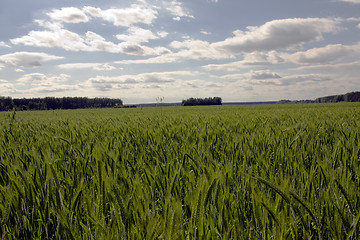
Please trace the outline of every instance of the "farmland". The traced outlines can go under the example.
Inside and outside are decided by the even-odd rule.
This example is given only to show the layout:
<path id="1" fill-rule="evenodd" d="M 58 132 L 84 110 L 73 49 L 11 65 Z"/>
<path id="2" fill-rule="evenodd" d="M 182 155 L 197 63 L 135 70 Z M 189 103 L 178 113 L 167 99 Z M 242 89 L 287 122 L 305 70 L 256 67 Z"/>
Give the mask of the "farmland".
<path id="1" fill-rule="evenodd" d="M 8 112 L 0 112 L 0 236 L 5 239 L 27 238 L 82 239 L 308 239 L 355 239 L 359 238 L 360 200 L 360 103 L 338 103 L 333 104 L 187 107 L 168 107 L 125 109 L 102 109 Z"/>

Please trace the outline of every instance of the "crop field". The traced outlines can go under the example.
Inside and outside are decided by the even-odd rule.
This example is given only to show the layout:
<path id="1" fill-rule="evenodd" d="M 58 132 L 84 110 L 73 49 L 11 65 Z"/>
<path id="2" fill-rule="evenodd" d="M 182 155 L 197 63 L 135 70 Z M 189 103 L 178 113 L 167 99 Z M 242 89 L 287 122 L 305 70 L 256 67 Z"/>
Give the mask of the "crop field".
<path id="1" fill-rule="evenodd" d="M 360 238 L 360 103 L 339 103 L 332 104 L 186 107 L 165 107 L 126 109 L 106 109 L 6 112 L 0 112 L 0 238 L 5 239 L 356 239 Z"/>

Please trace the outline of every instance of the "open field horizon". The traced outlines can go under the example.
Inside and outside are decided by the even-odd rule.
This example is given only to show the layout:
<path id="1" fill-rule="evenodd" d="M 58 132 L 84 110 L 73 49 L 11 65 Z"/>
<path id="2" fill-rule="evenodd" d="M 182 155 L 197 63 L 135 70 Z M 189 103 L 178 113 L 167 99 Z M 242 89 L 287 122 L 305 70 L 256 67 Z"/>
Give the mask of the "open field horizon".
<path id="1" fill-rule="evenodd" d="M 0 112 L 0 235 L 4 239 L 23 238 L 70 239 L 269 239 L 355 239 L 359 238 L 360 200 L 360 103 L 256 105 L 139 108 L 127 109 L 92 109 L 4 112 Z"/>

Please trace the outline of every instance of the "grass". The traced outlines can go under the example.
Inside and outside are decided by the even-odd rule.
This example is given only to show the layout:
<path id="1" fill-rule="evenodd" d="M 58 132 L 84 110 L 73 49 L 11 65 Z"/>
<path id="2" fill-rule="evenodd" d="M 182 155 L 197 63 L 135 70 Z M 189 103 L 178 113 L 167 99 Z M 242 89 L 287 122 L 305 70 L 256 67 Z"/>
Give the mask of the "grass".
<path id="1" fill-rule="evenodd" d="M 360 151 L 359 147 L 360 127 L 360 106 L 357 102 L 336 104 L 186 107 L 120 109 L 65 110 L 21 112 L 0 112 L 0 236 L 4 239 L 175 239 L 354 239 L 359 238 L 360 200 Z"/>

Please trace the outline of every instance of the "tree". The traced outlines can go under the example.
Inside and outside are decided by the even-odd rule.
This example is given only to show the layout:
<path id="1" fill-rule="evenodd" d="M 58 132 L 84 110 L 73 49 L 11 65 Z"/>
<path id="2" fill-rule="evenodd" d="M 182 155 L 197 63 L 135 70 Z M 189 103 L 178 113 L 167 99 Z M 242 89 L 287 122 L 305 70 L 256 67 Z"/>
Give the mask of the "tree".
<path id="1" fill-rule="evenodd" d="M 209 97 L 210 98 L 191 98 L 182 101 L 182 106 L 190 106 L 207 105 L 222 105 L 222 99 L 219 97 L 212 97 L 214 98 Z"/>

